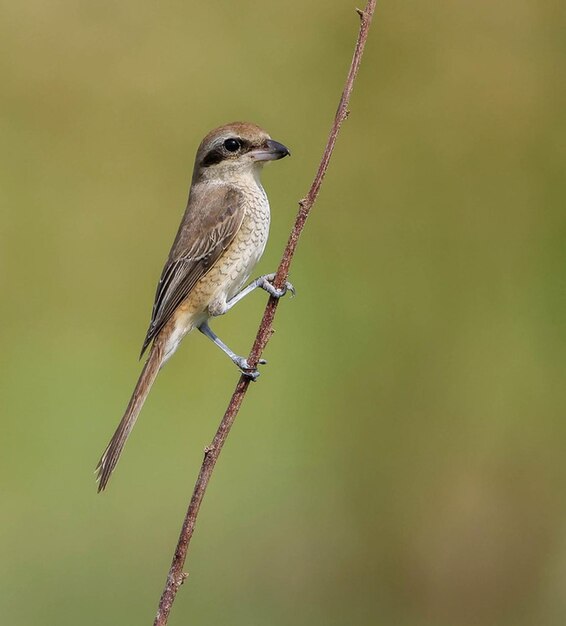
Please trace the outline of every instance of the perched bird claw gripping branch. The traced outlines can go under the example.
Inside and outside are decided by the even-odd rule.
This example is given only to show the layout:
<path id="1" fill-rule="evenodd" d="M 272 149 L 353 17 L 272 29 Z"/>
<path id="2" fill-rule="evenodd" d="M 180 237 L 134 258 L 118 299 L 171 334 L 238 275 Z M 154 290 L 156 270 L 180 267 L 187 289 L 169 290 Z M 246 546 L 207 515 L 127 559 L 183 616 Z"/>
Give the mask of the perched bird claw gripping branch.
<path id="1" fill-rule="evenodd" d="M 187 207 L 157 287 L 151 321 L 142 349 L 142 355 L 149 346 L 149 355 L 123 417 L 97 466 L 98 491 L 105 489 L 125 444 L 160 369 L 175 351 L 185 335 L 196 328 L 223 350 L 246 377 L 255 381 L 260 374 L 245 358 L 234 353 L 209 327 L 208 320 L 225 313 L 250 292 L 259 287 L 275 298 L 281 298 L 287 291 L 296 292 L 289 282 L 279 289 L 271 283 L 276 274 L 261 276 L 246 287 L 242 288 L 262 255 L 268 238 L 270 218 L 269 202 L 260 181 L 260 171 L 266 162 L 280 159 L 291 154 L 284 145 L 271 139 L 264 130 L 253 124 L 237 122 L 220 127 L 210 132 L 202 141 L 197 152 Z"/>
<path id="2" fill-rule="evenodd" d="M 296 296 L 296 291 L 292 283 L 287 280 L 281 289 L 276 288 L 272 283 L 275 278 L 276 274 L 272 272 L 272 274 L 265 275 L 258 278 L 253 282 L 258 282 L 258 286 L 265 290 L 272 296 L 276 298 L 280 298 L 285 295 L 287 291 L 291 292 L 292 297 Z"/>

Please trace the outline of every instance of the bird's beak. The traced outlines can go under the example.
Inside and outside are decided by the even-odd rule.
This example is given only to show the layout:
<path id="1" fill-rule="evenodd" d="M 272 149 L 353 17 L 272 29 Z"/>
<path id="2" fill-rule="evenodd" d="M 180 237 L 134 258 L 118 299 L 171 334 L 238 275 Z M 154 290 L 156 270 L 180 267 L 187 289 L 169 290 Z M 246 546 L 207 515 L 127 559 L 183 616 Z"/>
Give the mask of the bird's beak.
<path id="1" fill-rule="evenodd" d="M 277 160 L 289 155 L 290 157 L 290 153 L 287 147 L 276 141 L 269 139 L 261 148 L 254 150 L 250 153 L 256 161 L 264 161 Z"/>

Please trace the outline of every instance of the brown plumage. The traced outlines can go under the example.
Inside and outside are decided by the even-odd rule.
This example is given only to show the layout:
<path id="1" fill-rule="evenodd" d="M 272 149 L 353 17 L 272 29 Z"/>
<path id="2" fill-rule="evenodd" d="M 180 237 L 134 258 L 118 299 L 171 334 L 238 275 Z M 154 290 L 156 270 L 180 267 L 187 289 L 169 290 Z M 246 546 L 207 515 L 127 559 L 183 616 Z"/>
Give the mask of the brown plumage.
<path id="1" fill-rule="evenodd" d="M 160 331 L 182 301 L 187 297 L 197 281 L 207 273 L 231 242 L 241 226 L 245 211 L 243 195 L 236 188 L 223 185 L 211 188 L 205 188 L 201 185 L 196 188 L 193 193 L 157 287 L 151 320 L 142 349 L 142 355 L 151 341 Z"/>
<path id="2" fill-rule="evenodd" d="M 142 349 L 142 355 L 152 343 L 148 358 L 123 417 L 97 466 L 99 492 L 105 488 L 122 450 L 161 367 L 175 351 L 183 337 L 195 327 L 204 328 L 209 317 L 222 314 L 231 306 L 229 302 L 239 292 L 263 252 L 269 231 L 269 203 L 259 180 L 260 167 L 267 161 L 281 158 L 289 153 L 285 147 L 270 139 L 269 135 L 255 124 L 233 123 L 215 129 L 204 138 L 197 152 L 188 204 L 157 287 L 151 320 Z"/>

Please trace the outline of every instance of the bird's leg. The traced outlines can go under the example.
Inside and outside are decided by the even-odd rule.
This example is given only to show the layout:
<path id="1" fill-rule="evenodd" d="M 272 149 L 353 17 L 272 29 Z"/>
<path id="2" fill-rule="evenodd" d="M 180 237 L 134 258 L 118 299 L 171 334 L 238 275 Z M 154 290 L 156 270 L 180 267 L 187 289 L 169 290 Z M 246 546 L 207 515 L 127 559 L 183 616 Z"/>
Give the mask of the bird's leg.
<path id="1" fill-rule="evenodd" d="M 254 381 L 258 378 L 260 374 L 258 370 L 251 367 L 245 358 L 236 354 L 212 331 L 207 322 L 203 322 L 198 328 L 200 332 L 201 332 L 210 339 L 229 357 L 242 373 L 253 381 Z M 261 359 L 258 364 L 266 364 L 265 360 Z"/>
<path id="2" fill-rule="evenodd" d="M 295 289 L 291 283 L 287 281 L 281 289 L 277 289 L 271 282 L 275 277 L 275 273 L 260 276 L 243 289 L 226 303 L 226 307 L 224 312 L 231 308 L 246 296 L 257 288 L 263 289 L 272 296 L 276 298 L 280 298 L 290 291 L 294 297 L 295 293 Z"/>

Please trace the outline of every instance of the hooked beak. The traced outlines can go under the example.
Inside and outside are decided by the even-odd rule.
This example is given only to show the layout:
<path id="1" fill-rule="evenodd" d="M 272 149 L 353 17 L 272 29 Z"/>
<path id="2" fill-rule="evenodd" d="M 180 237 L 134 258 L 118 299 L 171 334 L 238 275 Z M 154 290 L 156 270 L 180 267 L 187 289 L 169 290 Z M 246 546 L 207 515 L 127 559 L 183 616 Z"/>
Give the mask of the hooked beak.
<path id="1" fill-rule="evenodd" d="M 256 161 L 264 161 L 277 160 L 289 155 L 290 157 L 290 153 L 287 147 L 276 141 L 269 139 L 262 148 L 251 151 L 251 154 Z"/>

